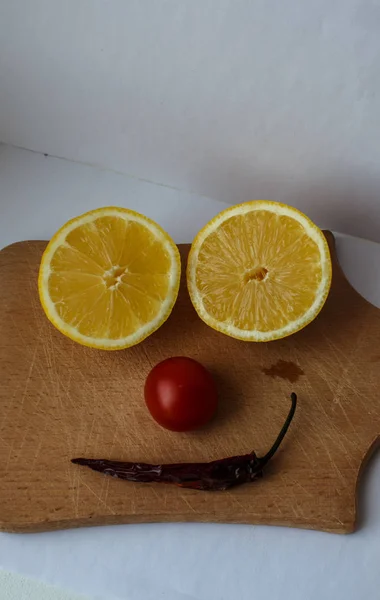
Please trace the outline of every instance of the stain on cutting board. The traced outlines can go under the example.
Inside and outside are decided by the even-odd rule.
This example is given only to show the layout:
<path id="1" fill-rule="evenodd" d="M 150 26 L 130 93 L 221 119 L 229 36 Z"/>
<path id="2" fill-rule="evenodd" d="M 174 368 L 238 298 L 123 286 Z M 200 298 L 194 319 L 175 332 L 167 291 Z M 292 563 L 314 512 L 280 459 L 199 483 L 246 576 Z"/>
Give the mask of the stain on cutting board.
<path id="1" fill-rule="evenodd" d="M 272 367 L 262 369 L 262 372 L 266 375 L 272 378 L 281 378 L 290 382 L 290 383 L 294 383 L 298 380 L 300 376 L 304 375 L 304 371 L 295 363 L 290 361 L 286 361 L 281 359 L 271 366 Z"/>

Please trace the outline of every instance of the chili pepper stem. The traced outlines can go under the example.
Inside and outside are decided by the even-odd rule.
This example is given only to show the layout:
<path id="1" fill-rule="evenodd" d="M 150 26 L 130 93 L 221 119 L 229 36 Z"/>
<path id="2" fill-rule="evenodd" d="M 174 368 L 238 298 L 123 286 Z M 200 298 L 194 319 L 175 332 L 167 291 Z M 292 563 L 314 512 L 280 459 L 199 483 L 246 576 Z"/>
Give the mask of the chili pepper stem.
<path id="1" fill-rule="evenodd" d="M 261 468 L 265 466 L 277 451 L 282 441 L 286 434 L 295 413 L 297 402 L 297 395 L 293 392 L 290 396 L 292 404 L 288 415 L 278 436 L 274 443 L 268 452 L 264 456 L 259 459 L 260 460 Z"/>

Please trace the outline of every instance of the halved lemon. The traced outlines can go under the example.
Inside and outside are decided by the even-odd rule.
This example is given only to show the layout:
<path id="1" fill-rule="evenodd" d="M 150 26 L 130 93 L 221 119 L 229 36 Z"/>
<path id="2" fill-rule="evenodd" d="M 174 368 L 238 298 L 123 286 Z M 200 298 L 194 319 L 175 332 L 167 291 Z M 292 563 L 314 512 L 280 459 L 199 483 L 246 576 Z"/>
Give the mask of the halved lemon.
<path id="1" fill-rule="evenodd" d="M 181 265 L 178 249 L 168 234 L 157 224 L 146 217 L 128 209 L 113 207 L 107 207 L 88 212 L 68 222 L 57 232 L 49 243 L 43 255 L 40 267 L 38 285 L 41 303 L 48 318 L 56 328 L 73 340 L 87 346 L 109 350 L 117 350 L 137 344 L 158 329 L 168 317 L 175 303 L 179 289 Z"/>
<path id="2" fill-rule="evenodd" d="M 250 341 L 269 341 L 287 336 L 301 329 L 313 320 L 321 309 L 327 297 L 331 283 L 332 271 L 329 248 L 323 233 L 311 220 L 295 208 L 271 201 L 252 201 L 226 209 L 209 222 L 197 235 L 192 245 L 188 260 L 187 279 L 191 300 L 200 318 L 213 328 L 235 338 Z"/>

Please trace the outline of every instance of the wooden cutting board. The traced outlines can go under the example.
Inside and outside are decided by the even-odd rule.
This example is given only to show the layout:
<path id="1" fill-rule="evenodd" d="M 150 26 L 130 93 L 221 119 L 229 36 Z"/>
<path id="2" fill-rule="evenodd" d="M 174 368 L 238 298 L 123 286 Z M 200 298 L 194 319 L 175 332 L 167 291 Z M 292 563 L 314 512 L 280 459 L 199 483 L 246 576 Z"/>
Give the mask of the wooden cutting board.
<path id="1" fill-rule="evenodd" d="M 257 345 L 234 340 L 209 329 L 197 316 L 190 303 L 183 278 L 180 296 L 172 316 L 158 332 L 133 349 L 113 353 L 84 348 L 63 337 L 46 319 L 39 304 L 37 289 L 38 267 L 46 242 L 20 242 L 0 251 L 0 380 L 0 529 L 15 532 L 48 530 L 94 524 L 130 523 L 160 521 L 199 521 L 276 524 L 347 533 L 355 529 L 357 483 L 362 468 L 380 434 L 380 312 L 353 290 L 337 264 L 332 235 L 327 233 L 334 261 L 333 285 L 328 301 L 319 317 L 303 331 L 283 340 Z M 208 493 L 152 484 L 134 484 L 116 480 L 71 464 L 70 458 L 80 456 L 153 462 L 201 461 L 254 451 L 262 455 L 275 438 L 288 411 L 290 391 L 298 392 L 299 400 L 296 415 L 282 447 L 265 472 L 263 479 L 230 491 Z M 206 429 L 185 435 L 163 430 L 151 420 L 143 401 L 143 383 L 150 369 L 163 358 L 183 354 L 199 360 L 213 372 L 219 388 L 220 408 L 217 418 Z M 180 250 L 185 264 L 189 246 L 183 245 Z"/>

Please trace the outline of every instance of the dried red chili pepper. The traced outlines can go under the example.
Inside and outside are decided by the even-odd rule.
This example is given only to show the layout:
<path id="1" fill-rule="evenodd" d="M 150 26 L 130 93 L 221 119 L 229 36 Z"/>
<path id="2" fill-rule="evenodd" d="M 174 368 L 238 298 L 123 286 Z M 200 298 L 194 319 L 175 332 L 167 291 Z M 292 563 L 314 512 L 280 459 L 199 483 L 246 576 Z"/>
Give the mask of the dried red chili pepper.
<path id="1" fill-rule="evenodd" d="M 97 459 L 76 458 L 71 461 L 75 464 L 86 466 L 96 471 L 118 478 L 134 482 L 175 484 L 180 487 L 208 491 L 222 491 L 232 487 L 253 481 L 262 475 L 263 468 L 274 455 L 281 443 L 289 427 L 295 412 L 297 400 L 296 394 L 292 392 L 291 397 L 292 405 L 285 422 L 276 440 L 271 448 L 263 457 L 259 458 L 254 452 L 244 455 L 230 457 L 205 463 L 181 463 L 156 465 L 144 463 L 123 462 Z"/>

